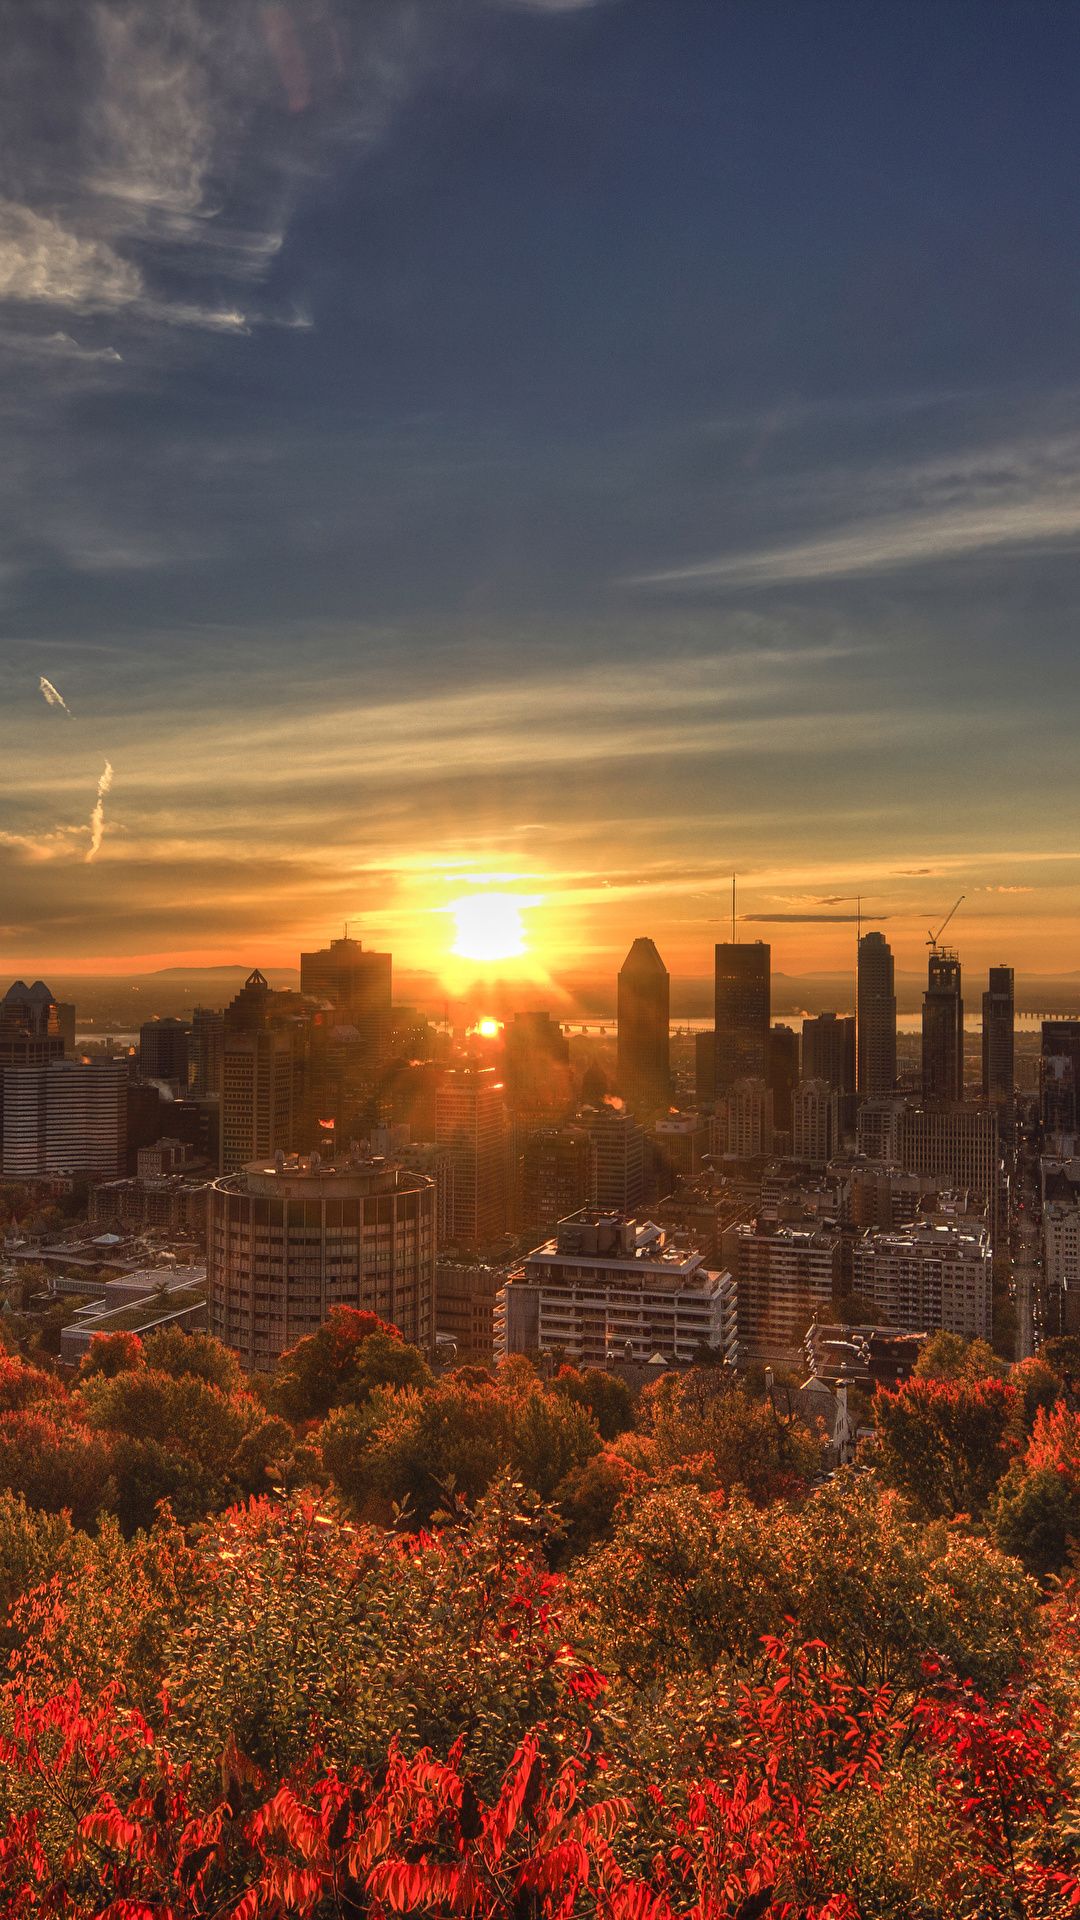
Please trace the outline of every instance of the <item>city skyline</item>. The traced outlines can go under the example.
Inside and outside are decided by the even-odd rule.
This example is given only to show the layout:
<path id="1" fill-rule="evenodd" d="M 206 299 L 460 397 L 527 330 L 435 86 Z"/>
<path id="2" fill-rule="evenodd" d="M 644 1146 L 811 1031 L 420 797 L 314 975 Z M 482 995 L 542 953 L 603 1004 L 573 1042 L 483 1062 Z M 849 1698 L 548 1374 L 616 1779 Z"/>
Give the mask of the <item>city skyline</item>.
<path id="1" fill-rule="evenodd" d="M 0 569 L 0 967 L 61 975 L 255 959 L 281 966 L 347 921 L 405 966 L 463 986 L 476 966 L 543 988 L 565 971 L 607 979 L 641 933 L 656 934 L 673 977 L 707 972 L 732 867 L 740 871 L 741 938 L 767 938 L 778 974 L 849 967 L 857 892 L 905 971 L 922 971 L 926 930 L 965 892 L 957 936 L 968 975 L 1073 973 L 1080 919 L 1080 856 L 1072 778 L 1080 467 L 1072 185 L 1079 142 L 1069 82 L 1080 55 L 1080 16 L 1067 9 L 1001 9 L 732 8 L 709 0 L 388 0 L 363 10 L 338 0 L 305 11 L 115 0 L 64 12 L 34 0 L 11 10 L 2 92 L 10 169 L 0 213 L 0 398 L 7 448 Z M 494 894 L 503 930 L 478 961 L 476 921 Z"/>

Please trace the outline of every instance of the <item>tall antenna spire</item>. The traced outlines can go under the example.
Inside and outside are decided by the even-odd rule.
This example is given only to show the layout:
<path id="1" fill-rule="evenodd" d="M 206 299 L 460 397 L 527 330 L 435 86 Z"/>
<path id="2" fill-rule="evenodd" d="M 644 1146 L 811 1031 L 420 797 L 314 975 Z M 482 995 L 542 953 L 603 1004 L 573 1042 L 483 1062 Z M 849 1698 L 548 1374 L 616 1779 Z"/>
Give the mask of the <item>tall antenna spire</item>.
<path id="1" fill-rule="evenodd" d="M 732 877 L 732 904 L 731 913 L 732 935 L 732 944 L 736 944 L 736 874 L 733 870 Z"/>

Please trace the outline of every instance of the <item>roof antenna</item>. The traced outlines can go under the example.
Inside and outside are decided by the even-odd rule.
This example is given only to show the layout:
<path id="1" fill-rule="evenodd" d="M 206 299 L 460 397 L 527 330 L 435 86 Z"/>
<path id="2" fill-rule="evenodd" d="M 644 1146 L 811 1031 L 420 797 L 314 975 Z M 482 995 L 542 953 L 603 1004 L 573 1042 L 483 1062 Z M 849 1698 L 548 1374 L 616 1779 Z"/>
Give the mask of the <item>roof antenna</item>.
<path id="1" fill-rule="evenodd" d="M 736 874 L 733 870 L 732 879 L 732 944 L 736 944 Z"/>

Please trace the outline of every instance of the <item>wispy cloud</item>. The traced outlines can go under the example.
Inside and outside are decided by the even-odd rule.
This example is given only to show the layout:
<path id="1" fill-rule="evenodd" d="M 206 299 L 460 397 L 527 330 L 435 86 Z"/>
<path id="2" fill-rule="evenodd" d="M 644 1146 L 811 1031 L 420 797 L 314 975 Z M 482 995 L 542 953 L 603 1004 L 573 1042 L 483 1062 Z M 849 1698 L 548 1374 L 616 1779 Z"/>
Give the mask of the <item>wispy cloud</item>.
<path id="1" fill-rule="evenodd" d="M 100 850 L 104 839 L 105 819 L 105 811 L 104 802 L 113 785 L 114 771 L 110 762 L 106 761 L 98 782 L 97 797 L 90 819 L 90 845 L 85 855 L 86 863 L 92 862 Z"/>
<path id="2" fill-rule="evenodd" d="M 710 586 L 740 588 L 773 587 L 866 574 L 880 574 L 992 550 L 1080 541 L 1080 491 L 1063 498 L 1055 492 L 994 507 L 910 514 L 851 526 L 815 539 L 739 555 L 727 556 L 638 577 L 633 584 L 690 589 Z"/>
<path id="3" fill-rule="evenodd" d="M 49 679 L 42 675 L 39 679 L 39 687 L 43 697 L 48 705 L 61 708 L 69 717 L 73 717 L 71 711 L 62 695 Z"/>

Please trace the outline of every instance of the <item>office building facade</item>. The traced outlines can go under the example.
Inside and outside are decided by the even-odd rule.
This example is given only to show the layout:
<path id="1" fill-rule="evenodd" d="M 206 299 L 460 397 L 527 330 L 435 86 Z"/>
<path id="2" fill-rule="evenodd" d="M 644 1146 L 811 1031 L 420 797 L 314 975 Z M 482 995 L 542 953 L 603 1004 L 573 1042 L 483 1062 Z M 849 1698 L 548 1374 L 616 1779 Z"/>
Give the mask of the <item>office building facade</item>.
<path id="1" fill-rule="evenodd" d="M 715 948 L 715 1011 L 716 1091 L 718 1096 L 738 1080 L 769 1077 L 769 1040 L 771 1005 L 771 949 L 766 942 L 741 943 L 718 943 Z"/>
<path id="2" fill-rule="evenodd" d="M 619 973 L 617 999 L 617 1089 L 632 1112 L 648 1115 L 667 1109 L 670 1103 L 671 1085 L 670 1052 L 670 976 L 652 939 L 641 936 L 634 941 Z"/>
<path id="3" fill-rule="evenodd" d="M 895 1090 L 897 1075 L 897 1018 L 894 957 L 885 937 L 878 931 L 872 931 L 860 937 L 858 949 L 857 1008 L 857 1088 L 861 1099 L 888 1096 Z"/>
<path id="4" fill-rule="evenodd" d="M 922 1023 L 922 1090 L 924 1098 L 957 1101 L 963 1099 L 963 1005 L 960 961 L 954 953 L 935 949 L 929 955 L 927 988 L 923 998 Z"/>

